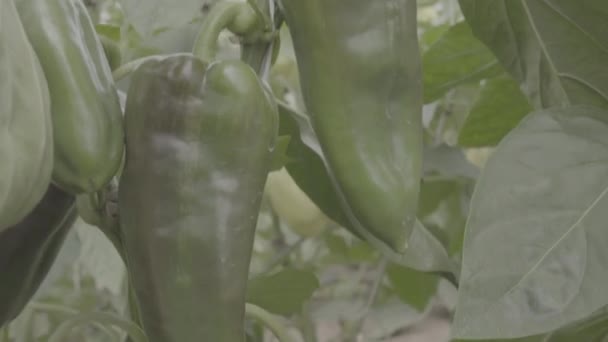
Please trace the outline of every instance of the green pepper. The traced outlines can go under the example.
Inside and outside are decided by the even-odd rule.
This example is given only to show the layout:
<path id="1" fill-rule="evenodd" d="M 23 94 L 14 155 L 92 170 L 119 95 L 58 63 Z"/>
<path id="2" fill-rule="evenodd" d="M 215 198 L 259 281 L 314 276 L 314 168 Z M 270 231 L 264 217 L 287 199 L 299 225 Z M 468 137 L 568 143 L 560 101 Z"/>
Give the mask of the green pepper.
<path id="1" fill-rule="evenodd" d="M 31 211 L 43 196 L 50 181 L 53 164 L 53 139 L 48 88 L 38 60 L 27 38 L 13 1 L 1 1 L 0 6 L 0 211 L 0 232 L 17 223 Z"/>
<path id="2" fill-rule="evenodd" d="M 103 48 L 82 0 L 18 0 L 17 7 L 28 37 L 40 61 L 49 86 L 51 101 L 51 111 L 53 123 L 55 153 L 53 175 L 53 182 L 63 189 L 74 194 L 97 191 L 107 184 L 119 168 L 123 153 L 124 134 L 122 126 L 122 115 L 117 92 Z"/>
<path id="3" fill-rule="evenodd" d="M 257 217 L 278 130 L 278 116 L 275 102 L 267 87 L 259 80 L 251 67 L 238 60 L 207 63 L 193 56 L 182 55 L 145 63 L 134 72 L 128 92 L 125 115 L 126 147 L 125 165 L 119 184 L 119 212 L 122 237 L 129 273 L 142 323 L 150 342 L 201 341 L 243 342 L 246 287 Z"/>
<path id="4" fill-rule="evenodd" d="M 77 216 L 74 197 L 51 184 L 46 193 L 35 209 L 20 222 L 0 234 L 0 273 L 3 277 L 0 286 L 0 327 L 12 320 L 20 313 L 36 292 L 50 269 L 65 239 Z"/>
<path id="5" fill-rule="evenodd" d="M 324 154 L 326 164 L 345 210 L 353 224 L 368 239 L 375 240 L 398 252 L 404 252 L 415 223 L 422 169 L 421 70 L 417 33 L 416 0 L 280 0 L 281 8 L 292 37 L 305 105 Z"/>

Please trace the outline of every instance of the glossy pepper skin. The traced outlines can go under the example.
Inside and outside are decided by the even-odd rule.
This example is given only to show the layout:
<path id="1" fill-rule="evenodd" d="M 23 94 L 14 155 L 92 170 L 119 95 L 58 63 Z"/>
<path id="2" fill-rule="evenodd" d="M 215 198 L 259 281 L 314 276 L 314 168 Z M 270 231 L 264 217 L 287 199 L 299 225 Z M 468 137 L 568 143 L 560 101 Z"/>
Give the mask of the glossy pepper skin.
<path id="1" fill-rule="evenodd" d="M 119 186 L 119 205 L 122 240 L 141 320 L 150 342 L 220 341 L 225 342 L 243 342 L 246 286 L 257 217 L 278 129 L 278 113 L 273 98 L 251 68 L 240 61 L 221 61 L 207 65 L 195 57 L 186 55 L 169 57 L 160 61 L 147 62 L 134 72 L 128 93 L 125 117 L 126 139 L 126 160 Z"/>
<path id="2" fill-rule="evenodd" d="M 0 273 L 3 277 L 0 286 L 0 327 L 17 317 L 38 289 L 51 267 L 67 235 L 74 223 L 77 216 L 74 197 L 51 184 L 44 196 L 32 212 L 27 215 L 23 220 L 0 234 Z"/>
<path id="3" fill-rule="evenodd" d="M 0 233 L 21 220 L 33 209 L 43 196 L 50 181 L 53 164 L 53 136 L 50 112 L 50 103 L 47 85 L 38 60 L 27 38 L 13 1 L 0 1 Z"/>
<path id="4" fill-rule="evenodd" d="M 300 80 L 305 104 L 325 157 L 325 162 L 351 221 L 369 239 L 376 239 L 398 253 L 404 251 L 415 222 L 422 168 L 421 81 L 421 69 L 417 37 L 416 0 L 280 0 L 281 7 L 292 37 L 300 75 Z"/>
<path id="5" fill-rule="evenodd" d="M 82 1 L 78 0 L 17 0 L 17 7 L 28 37 L 36 53 L 39 57 L 50 91 L 55 147 L 53 182 L 63 189 L 74 194 L 97 191 L 109 182 L 119 168 L 123 154 L 124 134 L 122 124 L 122 114 L 117 93 L 109 66 L 102 45 L 97 36 L 92 22 Z"/>

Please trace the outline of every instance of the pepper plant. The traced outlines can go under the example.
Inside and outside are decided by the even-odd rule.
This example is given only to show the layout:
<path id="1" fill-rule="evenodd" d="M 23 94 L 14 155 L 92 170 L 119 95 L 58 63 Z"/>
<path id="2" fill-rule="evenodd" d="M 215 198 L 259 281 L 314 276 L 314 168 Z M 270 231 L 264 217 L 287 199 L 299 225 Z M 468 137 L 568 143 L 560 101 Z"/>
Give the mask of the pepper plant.
<path id="1" fill-rule="evenodd" d="M 608 177 L 608 3 L 600 0 L 167 0 L 0 0 L 0 160 L 0 306 L 0 341 L 130 341 L 134 342 L 403 341 L 422 333 L 428 341 L 602 342 L 608 339 L 608 255 L 607 205 Z"/>

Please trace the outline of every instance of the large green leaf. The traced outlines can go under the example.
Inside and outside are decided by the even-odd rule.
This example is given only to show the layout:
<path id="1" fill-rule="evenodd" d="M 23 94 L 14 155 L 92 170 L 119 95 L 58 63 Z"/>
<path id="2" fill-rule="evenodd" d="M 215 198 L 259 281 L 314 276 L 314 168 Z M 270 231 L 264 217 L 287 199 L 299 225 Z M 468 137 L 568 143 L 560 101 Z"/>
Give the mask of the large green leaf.
<path id="1" fill-rule="evenodd" d="M 425 52 L 422 59 L 423 63 L 424 102 L 428 103 L 437 99 L 449 90 L 463 83 L 477 81 L 503 72 L 502 68 L 490 50 L 476 38 L 475 38 L 466 22 L 461 22 L 451 27 Z"/>
<path id="2" fill-rule="evenodd" d="M 469 340 L 456 340 L 452 342 L 580 342 L 606 342 L 608 335 L 608 317 L 606 309 L 602 309 L 582 321 L 577 321 L 551 333 L 544 334 L 520 338 L 515 339 Z"/>
<path id="3" fill-rule="evenodd" d="M 487 338 L 516 338 L 549 332 L 577 320 L 582 319 L 608 303 L 608 267 L 608 232 L 606 225 L 608 218 L 608 112 L 592 106 L 574 106 L 561 109 L 556 108 L 532 113 L 500 143 L 485 167 L 474 193 L 465 234 L 463 259 L 457 308 L 454 320 L 453 333 L 456 338 L 482 339 Z"/>
<path id="4" fill-rule="evenodd" d="M 551 334 L 546 338 L 544 342 L 570 342 L 574 341 L 597 342 L 605 342 L 608 338 L 608 312 L 604 308 L 582 322 L 577 322 Z"/>
<path id="5" fill-rule="evenodd" d="M 522 93 L 517 84 L 511 77 L 505 75 L 503 76 L 489 79 L 486 84 L 482 87 L 480 95 L 470 112 L 459 134 L 459 145 L 465 147 L 478 147 L 493 146 L 499 143 L 502 138 L 521 121 L 522 118 L 530 112 L 532 108 L 527 99 Z"/>
<path id="6" fill-rule="evenodd" d="M 566 106 L 570 104 L 594 104 L 608 108 L 608 33 L 608 0 L 497 0 L 493 1 L 481 0 L 460 0 L 461 9 L 476 36 L 489 46 L 503 65 L 519 83 L 536 108 L 547 108 L 553 106 Z"/>

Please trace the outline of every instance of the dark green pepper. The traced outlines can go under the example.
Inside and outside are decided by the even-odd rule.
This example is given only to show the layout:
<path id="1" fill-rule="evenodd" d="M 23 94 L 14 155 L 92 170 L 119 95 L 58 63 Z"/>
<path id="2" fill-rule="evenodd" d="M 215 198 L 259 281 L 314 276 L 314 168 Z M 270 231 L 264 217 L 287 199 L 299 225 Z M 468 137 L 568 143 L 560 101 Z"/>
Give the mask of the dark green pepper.
<path id="1" fill-rule="evenodd" d="M 43 196 L 50 182 L 53 163 L 53 136 L 50 112 L 50 103 L 47 85 L 38 60 L 27 38 L 13 1 L 1 1 L 0 6 L 0 232 L 19 222 L 33 209 Z"/>
<path id="2" fill-rule="evenodd" d="M 209 341 L 243 342 L 246 286 L 257 217 L 278 129 L 277 109 L 271 94 L 248 65 L 240 61 L 223 61 L 207 64 L 193 56 L 174 56 L 143 64 L 133 75 L 128 93 L 125 117 L 126 139 L 126 160 L 119 186 L 119 207 L 122 236 L 130 277 L 143 326 L 151 342 Z"/>
<path id="3" fill-rule="evenodd" d="M 332 177 L 343 206 L 354 226 L 369 240 L 374 240 L 398 252 L 403 252 L 415 224 L 422 166 L 421 71 L 417 33 L 416 0 L 280 0 L 282 10 L 291 33 L 298 65 L 304 101 L 325 157 L 326 166 Z"/>
<path id="4" fill-rule="evenodd" d="M 53 180 L 59 187 L 74 194 L 97 191 L 107 184 L 119 168 L 123 153 L 123 142 L 122 114 L 117 93 L 109 66 L 101 43 L 97 36 L 92 22 L 81 0 L 18 0 L 17 7 L 30 41 L 40 59 L 50 89 L 55 148 Z"/>
<path id="5" fill-rule="evenodd" d="M 67 235 L 74 223 L 77 216 L 74 197 L 51 184 L 45 195 L 32 212 L 27 215 L 23 220 L 0 234 L 0 273 L 3 277 L 0 286 L 0 326 L 2 326 L 15 318 L 23 309 L 38 289 L 51 267 Z"/>

